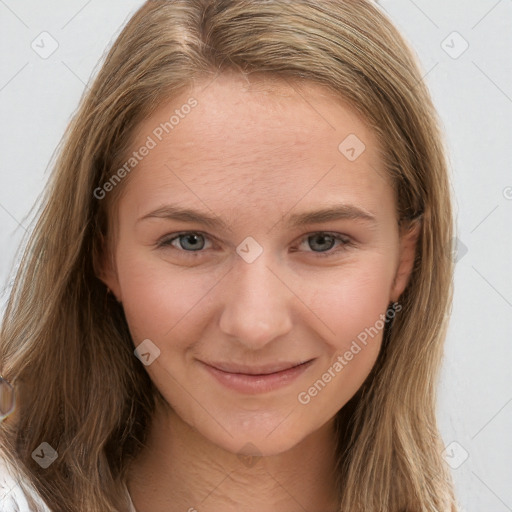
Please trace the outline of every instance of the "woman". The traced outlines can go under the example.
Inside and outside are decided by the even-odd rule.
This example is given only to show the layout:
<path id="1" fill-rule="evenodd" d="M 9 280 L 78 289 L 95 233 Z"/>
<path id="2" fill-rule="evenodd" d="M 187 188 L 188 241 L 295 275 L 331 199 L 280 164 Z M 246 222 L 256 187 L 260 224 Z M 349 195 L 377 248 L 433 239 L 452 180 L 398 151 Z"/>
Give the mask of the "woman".
<path id="1" fill-rule="evenodd" d="M 451 481 L 442 457 L 443 445 L 435 422 L 436 386 L 452 293 L 452 222 L 447 167 L 436 113 L 411 50 L 389 21 L 371 1 L 327 1 L 155 0 L 146 2 L 120 34 L 72 122 L 61 149 L 38 222 L 17 275 L 1 332 L 2 376 L 15 387 L 16 407 L 2 425 L 2 453 L 21 485 L 29 484 L 53 511 L 232 511 L 456 511 Z"/>

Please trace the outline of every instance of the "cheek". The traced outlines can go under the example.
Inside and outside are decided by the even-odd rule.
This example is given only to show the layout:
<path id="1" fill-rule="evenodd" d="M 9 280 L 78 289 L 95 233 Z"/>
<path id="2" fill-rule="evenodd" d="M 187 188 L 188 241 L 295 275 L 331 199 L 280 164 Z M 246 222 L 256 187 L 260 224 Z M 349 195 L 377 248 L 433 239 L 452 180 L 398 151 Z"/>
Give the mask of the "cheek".
<path id="1" fill-rule="evenodd" d="M 316 312 L 328 327 L 331 333 L 327 340 L 333 351 L 344 351 L 359 334 L 372 327 L 379 321 L 380 315 L 384 313 L 389 303 L 389 297 L 393 276 L 393 267 L 388 259 L 380 257 L 373 257 L 365 263 L 361 262 L 338 269 L 332 272 L 317 276 L 315 280 L 315 290 L 307 290 L 312 285 L 303 285 L 302 290 L 303 295 L 310 297 L 311 309 Z"/>
<path id="2" fill-rule="evenodd" d="M 389 293 L 392 276 L 388 262 L 376 260 L 371 267 L 353 268 L 339 274 L 335 284 L 324 284 L 321 294 L 314 294 L 315 310 L 334 333 L 331 337 L 324 339 L 326 354 L 319 369 L 298 392 L 296 398 L 303 410 L 301 414 L 315 425 L 332 417 L 354 396 L 369 374 L 378 356 L 386 323 L 386 309 L 389 303 Z"/>
<path id="3" fill-rule="evenodd" d="M 158 259 L 126 252 L 118 260 L 118 270 L 124 309 L 127 321 L 135 343 L 147 338 L 154 340 L 159 346 L 167 339 L 179 340 L 183 338 L 179 333 L 188 332 L 197 325 L 198 314 L 204 314 L 204 306 L 208 299 L 209 292 L 221 278 L 222 274 L 215 271 L 195 273 L 189 269 L 180 269 Z M 190 335 L 183 337 L 190 340 Z"/>

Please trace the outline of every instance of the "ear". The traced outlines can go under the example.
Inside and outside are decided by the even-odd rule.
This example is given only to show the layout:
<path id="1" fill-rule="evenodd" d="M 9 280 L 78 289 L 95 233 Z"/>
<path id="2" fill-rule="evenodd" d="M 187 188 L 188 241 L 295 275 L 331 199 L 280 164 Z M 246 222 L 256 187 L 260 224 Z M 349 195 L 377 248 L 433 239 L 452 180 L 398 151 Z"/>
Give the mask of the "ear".
<path id="1" fill-rule="evenodd" d="M 118 276 L 113 253 L 110 250 L 104 238 L 100 236 L 99 245 L 93 252 L 93 265 L 96 276 L 108 287 L 120 303 L 122 300 Z"/>
<path id="2" fill-rule="evenodd" d="M 397 302 L 408 284 L 414 265 L 416 253 L 417 243 L 421 231 L 422 223 L 422 217 L 417 218 L 407 222 L 400 227 L 399 258 L 399 262 L 393 283 L 390 296 L 391 302 Z"/>

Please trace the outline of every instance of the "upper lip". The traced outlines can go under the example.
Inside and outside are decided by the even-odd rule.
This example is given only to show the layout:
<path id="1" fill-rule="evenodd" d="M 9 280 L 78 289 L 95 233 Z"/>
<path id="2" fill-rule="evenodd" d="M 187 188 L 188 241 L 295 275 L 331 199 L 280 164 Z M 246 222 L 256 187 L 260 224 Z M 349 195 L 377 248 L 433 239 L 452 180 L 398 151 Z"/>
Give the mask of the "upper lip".
<path id="1" fill-rule="evenodd" d="M 263 375 L 270 374 L 290 369 L 303 364 L 312 360 L 311 358 L 299 361 L 291 362 L 284 362 L 254 365 L 239 364 L 230 362 L 202 362 L 207 365 L 214 368 L 227 373 L 253 375 Z"/>

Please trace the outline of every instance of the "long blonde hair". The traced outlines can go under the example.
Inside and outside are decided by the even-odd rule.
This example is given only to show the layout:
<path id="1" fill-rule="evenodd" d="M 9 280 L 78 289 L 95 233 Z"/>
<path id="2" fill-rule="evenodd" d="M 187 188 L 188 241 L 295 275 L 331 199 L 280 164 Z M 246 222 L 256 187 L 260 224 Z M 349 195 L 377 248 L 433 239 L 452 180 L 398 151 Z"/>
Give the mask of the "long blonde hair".
<path id="1" fill-rule="evenodd" d="M 396 189 L 399 223 L 422 222 L 414 268 L 408 285 L 400 298 L 402 310 L 386 328 L 378 360 L 362 387 L 337 415 L 338 437 L 338 476 L 342 512 L 444 512 L 456 510 L 452 481 L 442 456 L 443 445 L 436 422 L 436 388 L 452 295 L 452 212 L 446 155 L 438 117 L 422 78 L 416 55 L 382 11 L 371 0 L 149 0 L 138 10 L 118 37 L 91 86 L 85 94 L 63 140 L 35 225 L 17 272 L 0 333 L 1 374 L 16 387 L 16 412 L 2 423 L 1 449 L 4 456 L 43 498 L 52 511 L 85 512 L 127 510 L 124 482 L 129 464 L 141 449 L 157 400 L 163 399 L 136 357 L 122 308 L 97 277 L 98 262 L 111 231 L 116 203 L 126 179 L 101 201 L 92 192 L 110 179 L 125 159 L 136 126 L 162 103 L 192 86 L 195 80 L 209 78 L 226 70 L 290 80 L 320 83 L 351 104 L 369 124 L 384 145 L 386 166 Z M 39 467 L 30 455 L 44 441 L 57 451 L 58 457 L 46 470 Z"/>

